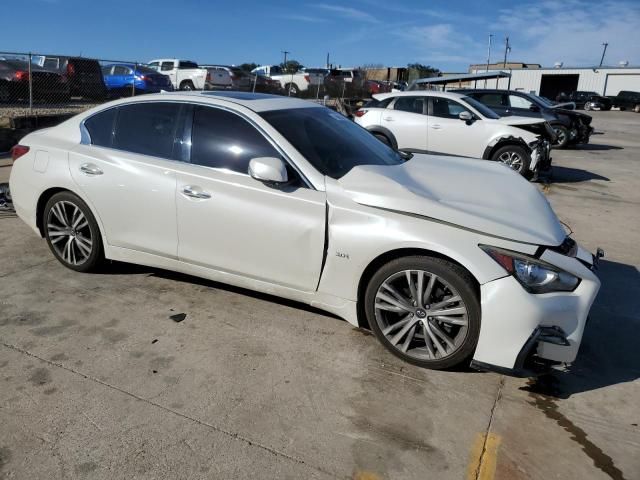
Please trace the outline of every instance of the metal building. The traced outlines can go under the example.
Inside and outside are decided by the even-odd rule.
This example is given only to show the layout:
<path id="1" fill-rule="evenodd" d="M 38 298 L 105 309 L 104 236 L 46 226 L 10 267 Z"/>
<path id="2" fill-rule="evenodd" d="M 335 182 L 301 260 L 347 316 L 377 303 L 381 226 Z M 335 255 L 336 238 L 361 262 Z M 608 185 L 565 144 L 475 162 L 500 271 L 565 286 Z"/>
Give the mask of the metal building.
<path id="1" fill-rule="evenodd" d="M 606 96 L 613 96 L 622 90 L 640 91 L 640 67 L 607 67 L 595 68 L 570 68 L 500 69 L 511 74 L 510 78 L 503 78 L 496 80 L 488 81 L 487 88 L 497 88 L 504 89 L 521 90 L 534 93 L 554 100 L 559 93 L 570 93 L 574 91 L 593 91 Z M 472 73 L 482 73 L 487 71 L 477 67 Z"/>

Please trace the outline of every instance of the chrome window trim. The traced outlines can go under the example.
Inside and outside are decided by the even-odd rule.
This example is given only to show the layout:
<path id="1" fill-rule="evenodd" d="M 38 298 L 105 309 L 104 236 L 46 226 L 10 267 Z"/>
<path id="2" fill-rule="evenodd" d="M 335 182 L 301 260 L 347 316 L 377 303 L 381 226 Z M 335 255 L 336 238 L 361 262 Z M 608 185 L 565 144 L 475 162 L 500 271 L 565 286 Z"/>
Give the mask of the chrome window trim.
<path id="1" fill-rule="evenodd" d="M 112 109 L 117 109 L 124 106 L 151 103 L 173 103 L 216 108 L 227 111 L 231 113 L 239 116 L 246 121 L 258 131 L 296 172 L 300 177 L 304 184 L 310 189 L 317 190 L 309 180 L 286 153 L 264 130 L 260 125 L 243 113 L 223 105 L 216 105 L 197 101 L 175 100 L 151 100 L 128 102 L 111 106 L 91 114 L 85 118 L 80 122 L 81 138 L 81 144 L 85 145 L 89 145 L 96 148 L 103 148 L 116 151 L 121 151 L 174 162 L 181 164 L 188 164 L 221 172 L 228 173 L 230 170 L 194 164 L 190 161 L 185 161 L 173 159 L 167 159 L 160 157 L 125 150 L 112 147 L 99 146 L 91 144 L 91 137 L 84 123 L 94 116 Z M 233 171 L 239 175 L 244 175 L 248 177 L 248 173 L 237 172 Z M 117 122 L 117 117 L 114 123 L 114 129 Z M 112 130 L 112 138 L 114 134 L 114 130 Z M 188 128 L 192 130 L 192 126 Z"/>

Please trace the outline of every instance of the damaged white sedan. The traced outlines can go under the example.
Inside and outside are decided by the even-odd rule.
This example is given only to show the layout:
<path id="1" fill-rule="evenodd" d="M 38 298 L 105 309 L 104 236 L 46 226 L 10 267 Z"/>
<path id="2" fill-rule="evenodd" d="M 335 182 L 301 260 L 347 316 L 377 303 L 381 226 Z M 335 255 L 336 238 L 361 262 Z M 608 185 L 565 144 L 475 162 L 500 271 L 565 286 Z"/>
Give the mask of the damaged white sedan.
<path id="1" fill-rule="evenodd" d="M 82 272 L 95 270 L 105 258 L 169 269 L 303 302 L 336 314 L 354 325 L 372 329 L 385 347 L 404 360 L 428 368 L 446 368 L 471 361 L 473 367 L 527 375 L 532 368 L 570 362 L 576 357 L 590 308 L 601 283 L 593 272 L 595 259 L 568 237 L 542 193 L 512 170 L 499 163 L 452 157 L 398 153 L 343 116 L 323 107 L 299 99 L 236 92 L 158 94 L 120 100 L 99 106 L 54 127 L 27 135 L 14 150 L 10 186 L 17 214 L 39 235 L 46 239 L 55 257 L 68 268 Z"/>

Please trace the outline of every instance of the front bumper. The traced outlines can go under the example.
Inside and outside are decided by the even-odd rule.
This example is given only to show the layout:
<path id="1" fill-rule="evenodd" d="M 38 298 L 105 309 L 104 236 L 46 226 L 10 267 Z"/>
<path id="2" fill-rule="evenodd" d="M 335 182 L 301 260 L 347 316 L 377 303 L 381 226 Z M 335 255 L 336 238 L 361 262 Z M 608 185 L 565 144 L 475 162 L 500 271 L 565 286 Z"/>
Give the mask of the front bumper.
<path id="1" fill-rule="evenodd" d="M 600 287 L 600 282 L 589 266 L 593 264 L 593 256 L 580 248 L 575 259 L 547 249 L 540 258 L 579 277 L 582 281 L 573 292 L 557 292 L 537 295 L 528 293 L 512 275 L 481 285 L 482 324 L 478 343 L 471 366 L 483 370 L 492 370 L 519 376 L 530 376 L 542 366 L 573 362 L 577 356 L 589 311 Z"/>
<path id="2" fill-rule="evenodd" d="M 532 149 L 531 154 L 531 170 L 538 173 L 549 171 L 551 168 L 551 143 L 546 139 L 537 143 L 537 145 Z"/>

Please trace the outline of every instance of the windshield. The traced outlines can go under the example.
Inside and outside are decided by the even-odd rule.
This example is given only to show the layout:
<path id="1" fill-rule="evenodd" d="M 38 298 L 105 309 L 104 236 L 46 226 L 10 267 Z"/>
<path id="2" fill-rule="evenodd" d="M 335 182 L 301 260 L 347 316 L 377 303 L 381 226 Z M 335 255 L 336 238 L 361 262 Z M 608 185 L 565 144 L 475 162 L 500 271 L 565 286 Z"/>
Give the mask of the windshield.
<path id="1" fill-rule="evenodd" d="M 491 119 L 498 119 L 501 117 L 492 110 L 486 106 L 475 99 L 470 97 L 465 96 L 461 99 L 478 111 L 485 117 Z"/>
<path id="2" fill-rule="evenodd" d="M 543 97 L 535 95 L 531 95 L 532 97 L 538 101 L 538 103 L 540 103 L 549 108 L 552 108 L 554 105 L 550 100 L 545 97 Z"/>
<path id="3" fill-rule="evenodd" d="M 338 180 L 354 167 L 362 165 L 395 165 L 403 163 L 404 159 L 401 154 L 384 144 L 367 131 L 342 115 L 327 108 L 317 108 L 316 107 L 268 111 L 261 113 L 262 117 L 282 135 L 321 173 Z"/>

